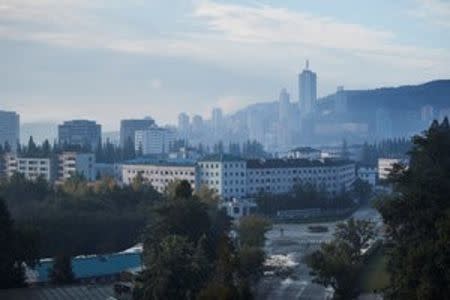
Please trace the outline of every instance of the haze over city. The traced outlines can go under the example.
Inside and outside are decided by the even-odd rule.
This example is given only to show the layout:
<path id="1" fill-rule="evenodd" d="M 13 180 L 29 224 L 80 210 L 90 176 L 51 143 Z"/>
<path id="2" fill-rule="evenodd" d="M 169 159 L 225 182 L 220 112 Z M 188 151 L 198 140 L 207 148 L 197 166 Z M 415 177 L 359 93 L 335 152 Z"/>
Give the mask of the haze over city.
<path id="1" fill-rule="evenodd" d="M 379 300 L 450 299 L 450 0 L 276 0 L 0 0 L 0 299 L 147 300 Z"/>
<path id="2" fill-rule="evenodd" d="M 221 107 L 227 114 L 252 103 L 276 100 L 281 88 L 286 87 L 292 98 L 297 99 L 297 75 L 303 68 L 305 59 L 311 60 L 311 68 L 319 74 L 318 97 L 326 96 L 342 85 L 348 89 L 363 89 L 421 83 L 450 77 L 449 35 L 450 2 L 437 0 L 380 1 L 370 3 L 353 0 L 335 1 L 171 1 L 170 5 L 165 1 L 64 1 L 4 0 L 0 7 L 0 78 L 0 103 L 2 109 L 20 111 L 23 122 L 46 121 L 85 118 L 98 120 L 106 130 L 118 130 L 118 119 L 150 115 L 162 124 L 175 123 L 179 112 L 208 116 L 213 107 Z"/>

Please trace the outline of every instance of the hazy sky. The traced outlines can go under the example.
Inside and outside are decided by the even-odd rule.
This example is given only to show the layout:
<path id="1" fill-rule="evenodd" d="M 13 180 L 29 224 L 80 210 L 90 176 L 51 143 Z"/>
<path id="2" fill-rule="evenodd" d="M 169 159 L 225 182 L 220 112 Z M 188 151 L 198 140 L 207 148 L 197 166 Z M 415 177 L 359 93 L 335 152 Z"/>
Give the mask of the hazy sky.
<path id="1" fill-rule="evenodd" d="M 80 118 L 96 119 L 108 130 L 118 128 L 120 118 L 152 116 L 160 123 L 175 122 L 178 112 L 199 113 L 207 117 L 212 107 L 219 106 L 229 113 L 250 103 L 275 99 L 282 87 L 288 88 L 292 99 L 297 101 L 296 77 L 308 57 L 312 69 L 318 73 L 319 97 L 333 92 L 338 84 L 350 89 L 420 83 L 439 78 L 450 78 L 450 0 L 382 0 L 372 1 L 350 0 L 232 1 L 144 0 L 0 0 L 0 109 L 16 110 L 21 114 L 23 122 Z"/>

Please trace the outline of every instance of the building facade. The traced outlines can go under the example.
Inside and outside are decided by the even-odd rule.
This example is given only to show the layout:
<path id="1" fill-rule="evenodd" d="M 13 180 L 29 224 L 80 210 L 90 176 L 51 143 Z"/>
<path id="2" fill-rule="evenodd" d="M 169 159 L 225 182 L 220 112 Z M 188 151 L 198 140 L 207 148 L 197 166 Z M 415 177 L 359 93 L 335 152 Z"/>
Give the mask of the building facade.
<path id="1" fill-rule="evenodd" d="M 128 140 L 131 140 L 133 146 L 135 149 L 135 135 L 136 131 L 149 129 L 151 127 L 155 125 L 155 123 L 153 119 L 149 118 L 145 118 L 143 119 L 133 119 L 121 120 L 120 131 L 120 146 L 123 148 L 126 144 Z"/>
<path id="2" fill-rule="evenodd" d="M 94 121 L 82 120 L 73 120 L 71 121 L 67 121 L 62 124 L 58 126 L 58 140 L 61 145 L 74 145 L 84 147 L 88 147 L 92 150 L 96 149 L 101 141 L 101 126 Z"/>
<path id="3" fill-rule="evenodd" d="M 3 148 L 6 142 L 15 153 L 17 146 L 20 140 L 20 117 L 17 113 L 13 112 L 5 111 L 0 111 L 0 144 Z"/>
<path id="4" fill-rule="evenodd" d="M 322 161 L 313 161 L 301 159 L 269 159 L 267 160 L 251 160 L 247 161 L 247 196 L 254 196 L 261 193 L 281 194 L 291 192 L 296 185 L 310 184 L 325 192 L 330 196 L 335 196 L 344 190 L 350 190 L 355 180 L 355 163 L 348 161 L 336 161 L 332 160 Z"/>
<path id="5" fill-rule="evenodd" d="M 239 199 L 245 197 L 247 192 L 246 186 L 247 186 L 246 160 L 226 154 L 220 154 L 218 155 L 213 155 L 205 157 L 198 162 L 197 167 L 197 187 L 204 185 L 213 190 L 224 199 L 229 200 L 235 198 Z"/>
<path id="6" fill-rule="evenodd" d="M 8 178 L 12 177 L 14 174 L 18 173 L 24 175 L 25 178 L 29 180 L 35 180 L 41 177 L 50 182 L 54 180 L 56 176 L 53 163 L 50 158 L 42 158 L 20 157 L 14 154 L 6 154 L 5 157 L 5 171 Z"/>
<path id="7" fill-rule="evenodd" d="M 357 174 L 358 178 L 368 183 L 373 187 L 377 186 L 378 178 L 378 171 L 377 167 L 364 166 L 360 166 L 357 171 Z"/>
<path id="8" fill-rule="evenodd" d="M 92 153 L 63 152 L 65 153 L 60 154 L 58 158 L 58 181 L 63 182 L 69 179 L 74 175 L 77 174 L 83 177 L 88 181 L 94 181 L 96 178 L 95 157 L 96 156 Z"/>
<path id="9" fill-rule="evenodd" d="M 174 130 L 167 128 L 163 128 L 154 126 L 146 130 L 142 130 L 136 131 L 135 136 L 135 150 L 138 152 L 142 151 L 142 155 L 163 154 L 169 153 L 171 145 L 175 142 L 176 138 L 176 133 Z"/>
<path id="10" fill-rule="evenodd" d="M 333 196 L 337 195 L 344 190 L 350 190 L 356 178 L 355 165 L 352 161 L 348 161 L 326 160 L 322 161 L 316 160 L 314 161 L 302 159 L 279 159 L 257 160 L 246 160 L 228 155 L 214 155 L 209 157 L 204 158 L 198 162 L 197 171 L 197 186 L 205 185 L 215 191 L 225 200 L 250 198 L 262 192 L 266 193 L 279 194 L 291 192 L 296 185 L 305 184 L 310 184 L 325 191 L 329 196 Z"/>
<path id="11" fill-rule="evenodd" d="M 379 158 L 378 161 L 378 177 L 380 180 L 384 180 L 388 179 L 389 175 L 393 169 L 394 165 L 396 164 L 400 164 L 404 162 L 402 159 L 396 158 Z"/>
<path id="12" fill-rule="evenodd" d="M 167 162 L 138 161 L 122 165 L 122 179 L 124 184 L 128 185 L 132 183 L 136 176 L 141 174 L 144 180 L 155 188 L 156 191 L 163 193 L 170 183 L 181 180 L 186 180 L 190 183 L 193 190 L 196 188 L 195 167 L 195 163 L 185 163 Z"/>

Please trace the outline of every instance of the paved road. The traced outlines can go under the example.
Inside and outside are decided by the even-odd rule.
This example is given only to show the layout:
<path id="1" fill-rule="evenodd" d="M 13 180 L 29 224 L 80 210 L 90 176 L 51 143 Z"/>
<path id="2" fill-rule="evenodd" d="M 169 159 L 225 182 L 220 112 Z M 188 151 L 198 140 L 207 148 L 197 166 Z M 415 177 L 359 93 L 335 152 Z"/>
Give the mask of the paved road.
<path id="1" fill-rule="evenodd" d="M 261 281 L 259 285 L 257 299 L 317 299 L 329 299 L 331 295 L 330 291 L 319 285 L 312 283 L 307 266 L 302 261 L 302 257 L 318 248 L 321 243 L 331 240 L 336 226 L 337 222 L 331 223 L 316 223 L 313 225 L 323 225 L 328 227 L 329 231 L 325 233 L 310 233 L 307 228 L 313 224 L 276 224 L 271 231 L 267 233 L 266 252 L 269 258 L 273 258 L 273 261 L 280 266 L 287 265 L 291 266 L 292 273 L 284 278 L 280 276 L 265 276 Z M 371 220 L 380 225 L 382 219 L 376 210 L 369 208 L 361 208 L 353 214 L 353 218 Z"/>

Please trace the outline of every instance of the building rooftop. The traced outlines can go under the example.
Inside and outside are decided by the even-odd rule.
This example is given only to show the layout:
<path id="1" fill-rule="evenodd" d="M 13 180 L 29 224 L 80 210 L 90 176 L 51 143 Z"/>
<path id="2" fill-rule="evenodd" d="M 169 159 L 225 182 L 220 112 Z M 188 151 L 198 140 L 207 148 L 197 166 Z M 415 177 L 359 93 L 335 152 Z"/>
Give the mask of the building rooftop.
<path id="1" fill-rule="evenodd" d="M 235 156 L 228 154 L 211 154 L 213 155 L 208 155 L 200 159 L 199 162 L 219 162 L 238 161 L 245 161 L 245 159 Z"/>
<path id="2" fill-rule="evenodd" d="M 255 168 L 253 169 L 262 168 L 282 168 L 303 167 L 321 167 L 340 166 L 354 163 L 352 161 L 338 160 L 319 160 L 297 159 L 261 159 L 259 160 L 247 160 L 247 168 Z"/>
<path id="3" fill-rule="evenodd" d="M 84 300 L 88 299 L 95 300 L 115 299 L 115 295 L 113 285 L 72 285 L 70 286 L 38 287 L 4 290 L 0 290 L 0 299 L 7 300 L 24 300 L 35 299 L 58 300 L 64 299 L 79 300 Z"/>
<path id="4" fill-rule="evenodd" d="M 312 153 L 321 152 L 321 150 L 316 149 L 309 147 L 299 147 L 295 148 L 289 151 L 291 152 L 295 152 Z"/>
<path id="5" fill-rule="evenodd" d="M 194 167 L 195 165 L 195 161 L 189 160 L 166 160 L 147 158 L 138 158 L 133 160 L 127 161 L 122 164 L 123 166 L 130 165 L 145 165 L 166 166 L 170 166 L 189 167 Z"/>

